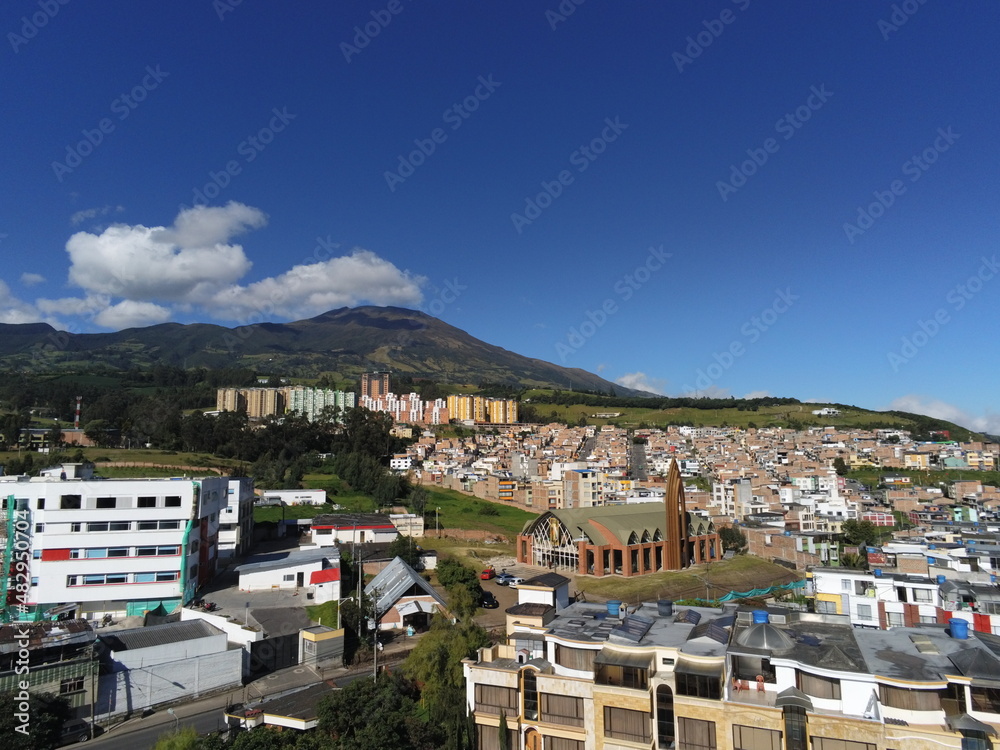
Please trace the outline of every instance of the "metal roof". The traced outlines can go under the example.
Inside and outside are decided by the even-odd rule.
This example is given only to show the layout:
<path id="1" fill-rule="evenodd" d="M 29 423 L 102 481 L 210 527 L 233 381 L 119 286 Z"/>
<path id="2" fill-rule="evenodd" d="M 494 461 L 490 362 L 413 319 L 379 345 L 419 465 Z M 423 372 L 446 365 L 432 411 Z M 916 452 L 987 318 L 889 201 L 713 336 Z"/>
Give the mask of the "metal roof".
<path id="1" fill-rule="evenodd" d="M 421 595 L 430 595 L 443 610 L 446 606 L 436 590 L 399 557 L 397 556 L 365 586 L 365 594 L 371 596 L 377 591 L 376 611 L 380 616 L 396 603 L 408 591 L 415 587 L 420 590 Z"/>
<path id="2" fill-rule="evenodd" d="M 202 620 L 190 620 L 181 622 L 124 630 L 105 635 L 101 634 L 99 638 L 111 651 L 135 650 L 202 638 L 223 635 L 223 631 Z"/>

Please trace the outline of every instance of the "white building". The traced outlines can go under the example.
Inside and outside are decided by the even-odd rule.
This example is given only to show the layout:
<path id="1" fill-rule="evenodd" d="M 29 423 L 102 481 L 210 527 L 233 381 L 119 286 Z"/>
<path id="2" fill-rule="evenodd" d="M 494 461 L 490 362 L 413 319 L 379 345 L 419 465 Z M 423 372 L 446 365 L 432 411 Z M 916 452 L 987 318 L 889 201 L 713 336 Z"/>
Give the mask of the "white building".
<path id="1" fill-rule="evenodd" d="M 256 556 L 235 569 L 239 576 L 239 590 L 248 592 L 267 590 L 304 588 L 312 585 L 311 579 L 314 574 L 332 568 L 340 568 L 340 551 L 335 548 L 313 548 L 272 553 Z M 339 575 L 336 580 L 338 590 L 335 598 L 339 598 Z"/>
<path id="2" fill-rule="evenodd" d="M 255 499 L 252 478 L 234 478 L 229 481 L 225 506 L 221 508 L 220 516 L 218 546 L 219 550 L 219 560 L 224 562 L 246 555 L 250 550 L 253 540 L 253 507 Z"/>
<path id="3" fill-rule="evenodd" d="M 347 392 L 328 389 L 323 389 L 300 387 L 294 387 L 289 390 L 288 397 L 288 411 L 305 415 L 309 421 L 317 421 L 325 407 L 335 407 L 341 413 L 348 409 L 354 408 L 356 404 L 356 394 L 352 392 Z"/>
<path id="4" fill-rule="evenodd" d="M 286 490 L 262 490 L 260 504 L 265 505 L 324 505 L 327 501 L 327 492 L 322 489 L 290 489 Z"/>
<path id="5" fill-rule="evenodd" d="M 0 495 L 6 508 L 11 502 L 27 521 L 27 542 L 32 554 L 27 611 L 14 613 L 18 619 L 33 619 L 58 606 L 66 615 L 98 620 L 107 613 L 115 617 L 140 615 L 149 610 L 172 612 L 216 574 L 221 509 L 227 506 L 231 479 L 220 477 L 204 478 L 96 480 L 86 466 L 67 464 L 38 477 L 0 477 Z M 0 544 L 9 548 L 22 537 L 7 538 L 5 530 Z"/>
<path id="6" fill-rule="evenodd" d="M 334 546 L 341 543 L 356 544 L 391 542 L 400 534 L 388 515 L 352 513 L 321 514 L 313 518 L 310 531 L 310 541 L 312 545 L 323 547 Z"/>

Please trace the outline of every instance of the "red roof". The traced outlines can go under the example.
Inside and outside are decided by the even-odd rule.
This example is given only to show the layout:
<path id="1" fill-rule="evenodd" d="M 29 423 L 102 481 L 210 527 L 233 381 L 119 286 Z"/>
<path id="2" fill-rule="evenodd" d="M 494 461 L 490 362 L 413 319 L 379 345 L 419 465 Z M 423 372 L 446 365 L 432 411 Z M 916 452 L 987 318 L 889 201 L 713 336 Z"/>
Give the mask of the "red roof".
<path id="1" fill-rule="evenodd" d="M 310 578 L 310 585 L 334 581 L 338 581 L 341 579 L 339 566 L 312 572 Z"/>

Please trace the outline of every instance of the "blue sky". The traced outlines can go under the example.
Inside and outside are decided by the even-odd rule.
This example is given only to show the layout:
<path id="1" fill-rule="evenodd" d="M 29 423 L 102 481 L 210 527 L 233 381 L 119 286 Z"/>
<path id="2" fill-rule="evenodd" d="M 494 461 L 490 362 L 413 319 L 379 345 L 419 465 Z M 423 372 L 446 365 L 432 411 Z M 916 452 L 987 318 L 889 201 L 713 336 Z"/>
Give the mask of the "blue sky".
<path id="1" fill-rule="evenodd" d="M 95 332 L 172 320 L 225 324 L 301 319 L 344 305 L 393 304 L 425 310 L 493 344 L 657 392 L 780 396 L 920 411 L 1000 433 L 1000 408 L 995 389 L 998 213 L 998 3 L 764 2 L 757 0 L 672 3 L 438 2 L 237 3 L 231 0 L 128 4 L 11 0 L 0 11 L 0 78 L 5 88 L 0 193 L 0 322 L 46 321 L 70 331 Z"/>

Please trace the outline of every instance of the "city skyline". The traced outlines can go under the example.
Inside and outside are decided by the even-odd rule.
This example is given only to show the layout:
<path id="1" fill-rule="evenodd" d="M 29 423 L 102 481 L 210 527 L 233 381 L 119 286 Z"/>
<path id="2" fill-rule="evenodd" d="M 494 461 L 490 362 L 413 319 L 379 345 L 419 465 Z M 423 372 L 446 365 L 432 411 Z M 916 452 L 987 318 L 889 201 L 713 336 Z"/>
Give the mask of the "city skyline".
<path id="1" fill-rule="evenodd" d="M 0 323 L 48 322 L 66 331 L 97 332 L 169 321 L 225 324 L 304 319 L 341 306 L 394 305 L 422 310 L 483 340 L 530 357 L 588 370 L 625 386 L 671 395 L 771 395 L 929 414 L 1000 434 L 1000 410 L 990 376 L 1000 357 L 991 345 L 990 302 L 996 300 L 995 139 L 995 5 L 973 1 L 959 12 L 931 3 L 758 4 L 749 0 L 648 8 L 613 8 L 586 2 L 422 6 L 399 0 L 289 10 L 222 1 L 103 12 L 74 4 L 13 3 L 0 13 L 6 43 L 0 66 L 18 105 L 9 109 L 0 197 L 0 246 L 8 263 L 0 277 Z"/>

